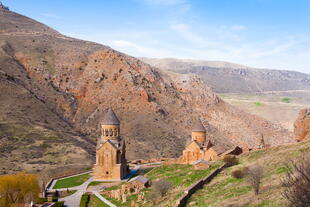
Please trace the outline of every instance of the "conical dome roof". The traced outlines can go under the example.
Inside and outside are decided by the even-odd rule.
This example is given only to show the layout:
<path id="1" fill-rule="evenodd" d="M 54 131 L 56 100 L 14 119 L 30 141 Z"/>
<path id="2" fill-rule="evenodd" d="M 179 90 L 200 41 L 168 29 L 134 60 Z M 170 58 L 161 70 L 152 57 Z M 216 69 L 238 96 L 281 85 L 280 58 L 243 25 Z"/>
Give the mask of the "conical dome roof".
<path id="1" fill-rule="evenodd" d="M 120 123 L 120 122 L 116 115 L 112 109 L 111 107 L 109 108 L 108 109 L 101 122 L 102 125 L 119 125 Z"/>
<path id="2" fill-rule="evenodd" d="M 193 127 L 192 131 L 201 132 L 206 132 L 206 130 L 202 123 L 200 119 L 193 125 Z"/>

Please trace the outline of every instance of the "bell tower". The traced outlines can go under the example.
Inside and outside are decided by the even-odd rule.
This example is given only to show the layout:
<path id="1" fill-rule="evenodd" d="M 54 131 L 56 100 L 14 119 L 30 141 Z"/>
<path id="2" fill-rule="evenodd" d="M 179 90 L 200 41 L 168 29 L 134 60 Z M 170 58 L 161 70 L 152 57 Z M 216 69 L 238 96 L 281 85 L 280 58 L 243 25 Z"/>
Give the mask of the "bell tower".
<path id="1" fill-rule="evenodd" d="M 109 108 L 104 118 L 101 122 L 101 137 L 102 141 L 104 141 L 111 140 L 120 141 L 120 122 L 119 120 L 112 109 L 113 108 Z"/>
<path id="2" fill-rule="evenodd" d="M 204 144 L 206 141 L 206 130 L 202 123 L 200 119 L 194 124 L 192 131 L 192 141 L 196 141 L 201 144 Z"/>
<path id="3" fill-rule="evenodd" d="M 120 122 L 116 115 L 112 109 L 113 108 L 108 108 L 100 124 L 100 129 L 101 133 L 100 138 L 98 138 L 97 146 L 96 151 L 96 162 L 93 169 L 93 172 L 95 180 L 120 180 L 124 178 L 128 174 L 129 170 L 127 163 L 126 156 L 125 158 L 126 150 L 125 141 L 121 138 L 120 133 Z"/>

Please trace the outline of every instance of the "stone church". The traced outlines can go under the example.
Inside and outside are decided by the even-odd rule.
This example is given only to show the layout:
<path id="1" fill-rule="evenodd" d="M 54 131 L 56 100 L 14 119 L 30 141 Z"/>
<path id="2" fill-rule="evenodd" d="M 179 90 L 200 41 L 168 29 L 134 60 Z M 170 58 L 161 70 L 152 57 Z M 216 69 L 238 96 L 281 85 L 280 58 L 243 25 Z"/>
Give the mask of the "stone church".
<path id="1" fill-rule="evenodd" d="M 120 122 L 112 109 L 113 108 L 109 108 L 106 113 L 100 125 L 101 132 L 101 136 L 98 140 L 96 150 L 96 162 L 93 169 L 93 173 L 95 180 L 120 180 L 124 178 L 128 174 L 129 170 L 126 159 L 125 154 L 126 153 L 125 142 L 120 136 Z"/>
<path id="2" fill-rule="evenodd" d="M 215 160 L 219 158 L 219 156 L 215 149 L 214 150 L 213 145 L 210 140 L 206 141 L 206 130 L 201 121 L 200 119 L 196 124 L 194 124 L 192 131 L 192 138 L 190 143 L 188 144 L 183 152 L 181 159 L 181 162 L 185 164 L 191 164 L 197 160 L 203 160 L 210 161 Z"/>

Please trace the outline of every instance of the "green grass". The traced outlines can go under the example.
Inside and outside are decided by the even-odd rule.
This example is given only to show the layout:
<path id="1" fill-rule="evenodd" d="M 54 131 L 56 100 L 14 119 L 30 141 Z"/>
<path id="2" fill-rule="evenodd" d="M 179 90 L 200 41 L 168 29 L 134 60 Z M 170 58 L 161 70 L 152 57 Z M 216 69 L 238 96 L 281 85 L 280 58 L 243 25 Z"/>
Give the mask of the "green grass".
<path id="1" fill-rule="evenodd" d="M 285 97 L 280 100 L 285 103 L 290 103 L 291 99 L 292 98 Z"/>
<path id="2" fill-rule="evenodd" d="M 265 105 L 263 103 L 259 102 L 255 102 L 255 105 L 259 107 Z"/>
<path id="3" fill-rule="evenodd" d="M 89 202 L 87 207 L 109 207 L 108 205 L 103 202 L 98 198 L 96 198 L 98 197 L 94 195 L 90 195 L 90 197 Z"/>
<path id="4" fill-rule="evenodd" d="M 88 173 L 86 174 L 84 174 L 72 177 L 62 179 L 57 181 L 54 187 L 54 189 L 67 188 L 78 186 L 82 184 L 90 178 L 92 176 Z"/>
<path id="5" fill-rule="evenodd" d="M 81 198 L 80 204 L 79 207 L 88 207 L 89 199 L 90 199 L 90 195 L 89 195 L 85 193 L 84 193 Z"/>
<path id="6" fill-rule="evenodd" d="M 94 181 L 90 183 L 89 183 L 88 187 L 91 186 L 96 186 L 100 184 L 105 183 L 105 182 L 98 181 Z"/>
<path id="7" fill-rule="evenodd" d="M 270 207 L 277 206 L 277 204 L 271 201 L 263 201 L 257 204 L 251 204 L 244 206 L 247 207 Z"/>
<path id="8" fill-rule="evenodd" d="M 219 161 L 206 170 L 195 170 L 192 165 L 182 165 L 180 164 L 164 165 L 154 168 L 145 174 L 146 178 L 147 177 L 153 182 L 158 179 L 166 179 L 171 183 L 171 187 L 168 193 L 168 195 L 163 198 L 160 202 L 155 205 L 161 207 L 166 207 L 173 206 L 177 198 L 181 197 L 185 189 L 196 182 L 200 179 L 208 175 L 216 168 L 223 164 Z M 123 203 L 115 199 L 104 196 L 116 205 L 121 207 L 126 206 L 130 206 L 131 201 L 137 201 L 137 195 L 132 195 L 127 198 L 127 202 Z M 143 203 L 143 207 L 150 207 L 154 205 L 147 199 L 149 195 L 151 190 L 149 189 L 142 189 L 145 196 L 146 203 Z M 105 189 L 105 191 L 115 190 L 121 188 L 121 184 L 116 186 Z"/>

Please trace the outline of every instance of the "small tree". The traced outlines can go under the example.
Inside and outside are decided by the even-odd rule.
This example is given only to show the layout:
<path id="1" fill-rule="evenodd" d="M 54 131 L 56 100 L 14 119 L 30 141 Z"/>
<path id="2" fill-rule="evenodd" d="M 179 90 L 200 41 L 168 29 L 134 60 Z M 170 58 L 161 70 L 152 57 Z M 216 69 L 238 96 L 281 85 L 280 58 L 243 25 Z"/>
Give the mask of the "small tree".
<path id="1" fill-rule="evenodd" d="M 258 195 L 259 193 L 260 186 L 262 177 L 263 177 L 263 168 L 259 165 L 251 165 L 253 166 L 248 167 L 246 175 L 247 179 L 247 180 L 249 183 L 253 188 L 255 195 Z"/>
<path id="2" fill-rule="evenodd" d="M 292 162 L 286 166 L 287 172 L 285 177 L 282 181 L 282 184 L 285 188 L 284 192 L 282 193 L 283 197 L 287 199 L 289 203 L 289 207 L 306 207 L 310 206 L 310 161 L 309 157 L 303 157 L 301 161 L 302 162 L 296 163 L 298 162 Z"/>
<path id="3" fill-rule="evenodd" d="M 19 174 L 5 175 L 0 176 L 0 202 L 1 206 L 10 206 L 11 204 L 18 203 L 30 203 L 30 201 L 35 201 L 38 197 L 38 195 L 40 191 L 40 189 L 36 175 L 23 173 L 17 173 Z"/>
<path id="4" fill-rule="evenodd" d="M 162 179 L 158 181 L 153 184 L 153 190 L 159 194 L 161 196 L 165 196 L 169 189 L 170 189 L 171 185 L 172 184 L 168 181 L 164 179 Z"/>
<path id="5" fill-rule="evenodd" d="M 155 204 L 158 198 L 165 196 L 171 187 L 171 183 L 168 181 L 164 179 L 160 179 L 162 180 L 159 180 L 152 185 L 152 189 L 149 198 L 153 204 Z"/>

